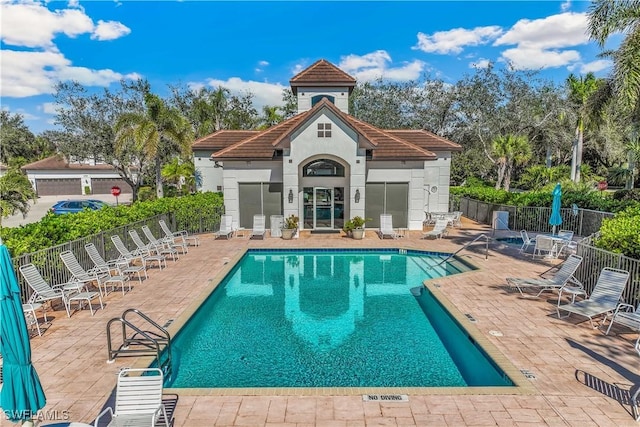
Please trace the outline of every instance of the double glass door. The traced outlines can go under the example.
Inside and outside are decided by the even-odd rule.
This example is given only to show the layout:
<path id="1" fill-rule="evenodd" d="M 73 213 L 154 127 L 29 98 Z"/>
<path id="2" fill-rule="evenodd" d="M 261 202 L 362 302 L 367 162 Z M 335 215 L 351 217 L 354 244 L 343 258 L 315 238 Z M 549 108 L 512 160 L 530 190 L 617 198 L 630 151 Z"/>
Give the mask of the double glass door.
<path id="1" fill-rule="evenodd" d="M 331 188 L 321 187 L 306 187 L 303 189 L 304 195 L 304 215 L 303 217 L 305 229 L 329 229 L 342 228 L 344 224 L 344 187 L 335 187 Z"/>

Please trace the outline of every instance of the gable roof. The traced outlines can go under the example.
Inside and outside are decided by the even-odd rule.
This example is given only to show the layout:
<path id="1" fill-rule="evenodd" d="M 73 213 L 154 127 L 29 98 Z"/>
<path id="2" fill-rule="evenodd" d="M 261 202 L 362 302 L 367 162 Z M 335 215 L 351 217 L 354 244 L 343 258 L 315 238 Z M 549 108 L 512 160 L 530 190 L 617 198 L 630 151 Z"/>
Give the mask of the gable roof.
<path id="1" fill-rule="evenodd" d="M 356 79 L 324 59 L 320 59 L 310 66 L 296 75 L 290 80 L 290 84 L 293 94 L 297 95 L 297 88 L 301 86 L 328 87 L 348 87 L 350 93 L 356 84 Z"/>
<path id="2" fill-rule="evenodd" d="M 298 129 L 321 110 L 325 109 L 330 111 L 358 134 L 358 143 L 367 144 L 371 151 L 373 160 L 431 160 L 438 157 L 432 150 L 461 151 L 459 145 L 426 131 L 420 130 L 384 130 L 357 119 L 343 112 L 324 97 L 320 102 L 310 109 L 263 131 L 257 131 L 247 138 L 239 139 L 230 137 L 236 132 L 247 132 L 245 131 L 225 131 L 219 135 L 220 143 L 226 139 L 228 146 L 210 156 L 216 160 L 233 159 L 251 160 L 268 160 L 275 158 L 275 151 Z M 212 138 L 217 134 L 213 134 L 208 137 Z"/>
<path id="3" fill-rule="evenodd" d="M 59 154 L 54 155 L 23 166 L 20 168 L 23 170 L 114 170 L 113 166 L 106 164 L 101 164 L 93 165 L 77 163 L 69 163 L 65 157 Z"/>
<path id="4" fill-rule="evenodd" d="M 212 150 L 217 151 L 225 148 L 232 144 L 248 138 L 260 132 L 260 131 L 251 130 L 247 131 L 243 130 L 220 130 L 203 137 L 195 141 L 192 145 L 192 150 Z"/>

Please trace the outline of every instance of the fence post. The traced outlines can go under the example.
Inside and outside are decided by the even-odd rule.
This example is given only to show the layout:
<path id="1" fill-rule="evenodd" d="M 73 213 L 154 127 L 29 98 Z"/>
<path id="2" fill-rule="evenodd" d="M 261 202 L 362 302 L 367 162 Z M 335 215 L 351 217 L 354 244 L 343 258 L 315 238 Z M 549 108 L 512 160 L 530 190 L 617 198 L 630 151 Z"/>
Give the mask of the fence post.
<path id="1" fill-rule="evenodd" d="M 578 235 L 582 236 L 583 234 L 583 220 L 584 210 L 582 209 L 580 209 L 579 226 L 579 231 Z"/>

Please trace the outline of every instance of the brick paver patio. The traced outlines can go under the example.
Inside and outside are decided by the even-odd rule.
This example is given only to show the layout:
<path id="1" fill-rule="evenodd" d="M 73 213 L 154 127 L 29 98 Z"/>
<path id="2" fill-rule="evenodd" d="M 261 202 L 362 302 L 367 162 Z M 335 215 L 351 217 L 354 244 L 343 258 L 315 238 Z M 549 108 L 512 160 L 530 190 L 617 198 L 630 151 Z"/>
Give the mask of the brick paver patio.
<path id="1" fill-rule="evenodd" d="M 633 349 L 636 334 L 619 328 L 610 337 L 573 318 L 559 320 L 555 315 L 555 293 L 538 299 L 524 298 L 506 287 L 505 276 L 528 277 L 544 271 L 551 265 L 518 255 L 517 249 L 493 246 L 486 261 L 479 243 L 460 254 L 481 268 L 477 272 L 437 280 L 441 292 L 462 312 L 471 314 L 477 321 L 476 326 L 518 369 L 530 372 L 535 378 L 525 379 L 532 387 L 531 394 L 495 395 L 441 394 L 409 395 L 409 402 L 365 402 L 360 395 L 341 395 L 337 392 L 316 396 L 266 395 L 225 396 L 164 393 L 176 426 L 281 426 L 286 427 L 322 426 L 339 427 L 386 426 L 634 426 L 629 400 L 629 390 L 640 385 L 640 359 Z M 402 247 L 453 252 L 482 232 L 491 232 L 467 221 L 442 240 L 420 240 L 421 232 L 412 232 L 398 240 L 381 240 L 371 231 L 362 242 L 335 235 L 304 235 L 292 241 L 268 238 L 262 241 L 245 239 L 215 240 L 212 235 L 201 235 L 201 245 L 161 271 L 153 269 L 144 283 L 132 282 L 134 289 L 123 297 L 120 292 L 110 293 L 105 300 L 105 307 L 92 317 L 88 310 L 76 312 L 68 319 L 63 311 L 49 312 L 51 323 L 43 336 L 32 338 L 33 362 L 41 378 L 47 397 L 46 414 L 68 414 L 70 420 L 90 423 L 106 404 L 115 386 L 118 369 L 137 363 L 134 358 L 121 358 L 107 365 L 105 324 L 128 308 L 138 308 L 161 324 L 178 317 L 204 291 L 210 289 L 210 280 L 228 266 L 228 261 L 249 247 Z M 11 425 L 3 419 L 0 425 Z"/>

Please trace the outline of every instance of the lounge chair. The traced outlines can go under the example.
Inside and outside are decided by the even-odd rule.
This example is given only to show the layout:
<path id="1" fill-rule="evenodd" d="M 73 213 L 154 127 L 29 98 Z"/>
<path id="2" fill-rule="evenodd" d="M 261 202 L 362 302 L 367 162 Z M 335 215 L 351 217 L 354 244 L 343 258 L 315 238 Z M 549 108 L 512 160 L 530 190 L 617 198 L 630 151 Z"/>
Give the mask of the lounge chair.
<path id="1" fill-rule="evenodd" d="M 610 330 L 614 323 L 618 323 L 623 325 L 637 332 L 640 332 L 640 302 L 637 307 L 624 303 L 620 303 L 617 307 L 612 317 L 608 328 L 605 334 L 608 335 Z"/>
<path id="2" fill-rule="evenodd" d="M 628 271 L 605 267 L 601 272 L 594 288 L 591 294 L 587 299 L 562 305 L 558 305 L 557 312 L 559 318 L 567 317 L 574 313 L 586 317 L 590 320 L 592 327 L 596 328 L 593 322 L 593 318 L 616 310 L 629 278 L 629 273 Z M 560 311 L 565 311 L 569 313 L 565 316 L 561 316 Z"/>
<path id="3" fill-rule="evenodd" d="M 383 240 L 386 236 L 394 239 L 401 237 L 399 233 L 394 229 L 392 224 L 393 220 L 391 214 L 380 214 L 380 222 L 379 237 Z"/>
<path id="4" fill-rule="evenodd" d="M 166 259 L 165 255 L 170 255 L 175 262 L 177 259 L 177 250 L 173 249 L 166 245 L 162 244 L 159 245 L 154 242 L 145 243 L 142 239 L 139 234 L 136 230 L 129 230 L 128 232 L 131 238 L 138 249 L 139 253 L 145 253 L 149 258 L 153 257 L 158 259 L 166 265 Z"/>
<path id="5" fill-rule="evenodd" d="M 141 273 L 145 273 L 145 278 L 149 278 L 143 265 L 135 265 L 122 258 L 108 261 L 104 260 L 93 243 L 89 243 L 85 245 L 85 249 L 96 267 L 108 272 L 117 271 L 116 275 L 125 276 L 123 275 L 137 274 L 139 282 L 142 283 Z M 131 288 L 129 282 L 129 291 Z"/>
<path id="6" fill-rule="evenodd" d="M 177 260 L 179 257 L 177 247 L 173 242 L 173 240 L 166 239 L 162 240 L 155 237 L 147 225 L 143 225 L 141 228 L 145 237 L 149 240 L 149 244 L 159 249 L 160 253 L 167 254 L 171 255 L 174 260 Z"/>
<path id="7" fill-rule="evenodd" d="M 234 233 L 232 215 L 222 215 L 220 218 L 220 227 L 218 231 L 213 234 L 217 237 L 215 238 L 224 237 L 227 239 L 232 238 Z"/>
<path id="8" fill-rule="evenodd" d="M 436 238 L 441 238 L 447 233 L 448 219 L 437 219 L 432 230 L 423 233 L 423 239 L 432 236 Z"/>
<path id="9" fill-rule="evenodd" d="M 574 277 L 574 275 L 582 261 L 582 257 L 575 255 L 570 255 L 567 260 L 563 262 L 558 271 L 552 277 L 548 278 L 538 277 L 540 278 L 514 278 L 510 277 L 506 278 L 507 283 L 518 290 L 523 297 L 527 295 L 523 294 L 523 290 L 529 290 L 538 291 L 534 296 L 539 297 L 542 292 L 549 291 L 560 291 L 560 289 L 569 284 L 582 288 L 582 284 Z"/>
<path id="10" fill-rule="evenodd" d="M 165 427 L 170 427 L 165 406 L 162 402 L 163 384 L 163 372 L 157 368 L 150 368 L 136 369 L 126 368 L 121 370 L 118 376 L 114 408 L 107 407 L 95 418 L 94 427 L 98 427 L 101 418 L 107 414 L 111 415 L 111 420 L 108 426 L 155 426 L 162 415 Z"/>
<path id="11" fill-rule="evenodd" d="M 527 231 L 525 230 L 521 230 L 520 232 L 523 243 L 520 249 L 520 253 L 524 253 L 531 244 L 535 245 L 536 241 L 535 238 L 530 238 Z"/>
<path id="12" fill-rule="evenodd" d="M 253 218 L 253 226 L 252 231 L 249 238 L 259 237 L 263 240 L 266 233 L 265 215 L 257 214 Z"/>
<path id="13" fill-rule="evenodd" d="M 83 283 L 85 286 L 95 282 L 102 296 L 107 294 L 107 286 L 111 286 L 112 292 L 115 288 L 117 283 L 119 282 L 124 294 L 124 278 L 119 276 L 112 277 L 110 273 L 101 269 L 85 270 L 79 263 L 75 255 L 71 250 L 60 252 L 60 257 L 75 281 Z"/>
<path id="14" fill-rule="evenodd" d="M 159 224 L 166 236 L 175 240 L 178 240 L 182 242 L 182 246 L 187 250 L 187 248 L 190 244 L 194 246 L 199 246 L 199 238 L 196 236 L 190 235 L 186 230 L 182 230 L 174 232 L 171 231 L 164 220 L 159 220 Z"/>
<path id="15" fill-rule="evenodd" d="M 33 264 L 27 264 L 20 267 L 19 270 L 27 283 L 34 292 L 26 303 L 43 303 L 50 302 L 57 299 L 61 299 L 65 307 L 68 317 L 71 316 L 70 304 L 75 301 L 79 304 L 79 308 L 82 308 L 82 303 L 86 301 L 90 308 L 92 316 L 94 312 L 90 301 L 97 296 L 99 299 L 100 307 L 103 308 L 100 292 L 90 292 L 82 289 L 84 285 L 79 282 L 71 282 L 63 283 L 52 286 L 47 283 L 38 270 Z"/>
<path id="16" fill-rule="evenodd" d="M 118 235 L 112 235 L 111 239 L 118 252 L 120 253 L 120 259 L 125 261 L 129 264 L 133 264 L 138 259 L 145 270 L 146 270 L 147 266 L 146 260 L 144 255 L 137 252 L 132 252 L 126 247 L 121 239 Z"/>

